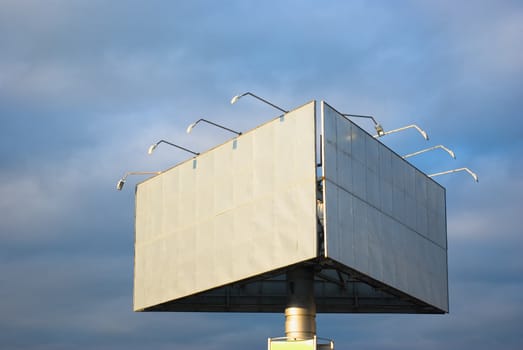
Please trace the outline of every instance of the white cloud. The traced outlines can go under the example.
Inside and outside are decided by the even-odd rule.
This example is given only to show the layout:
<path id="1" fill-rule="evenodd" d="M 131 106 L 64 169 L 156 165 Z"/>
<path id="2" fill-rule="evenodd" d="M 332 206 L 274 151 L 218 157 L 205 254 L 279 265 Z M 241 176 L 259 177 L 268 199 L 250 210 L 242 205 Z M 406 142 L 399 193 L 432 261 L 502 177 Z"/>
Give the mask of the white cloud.
<path id="1" fill-rule="evenodd" d="M 519 75 L 523 73 L 523 44 L 520 38 L 523 31 L 523 7 L 514 2 L 486 0 L 482 1 L 468 2 L 443 1 L 424 3 L 420 8 L 428 20 L 433 23 L 442 34 L 440 38 L 441 52 L 437 52 L 437 56 L 450 56 L 450 63 L 462 69 L 456 70 L 456 74 L 461 74 L 469 86 L 486 84 L 495 79 L 512 79 L 514 74 Z"/>
<path id="2" fill-rule="evenodd" d="M 18 175 L 11 178 L 3 178 L 0 187 L 0 209 L 1 213 L 0 234 L 2 239 L 9 241 L 25 240 L 31 238 L 35 242 L 46 239 L 57 234 L 56 227 L 59 218 L 66 214 L 65 207 L 62 205 L 63 195 L 59 184 L 55 182 L 47 183 L 41 177 L 41 173 L 28 174 Z M 47 233 L 43 234 L 44 229 Z"/>
<path id="3" fill-rule="evenodd" d="M 482 240 L 513 239 L 519 235 L 523 220 L 521 216 L 523 209 L 523 204 L 520 200 L 523 196 L 523 188 L 522 169 L 514 164 L 515 156 L 507 152 L 506 154 L 486 155 L 478 155 L 476 159 L 472 158 L 468 160 L 472 169 L 478 173 L 480 183 L 475 183 L 465 175 L 449 180 L 450 185 L 447 189 L 447 212 L 449 237 L 476 239 Z"/>
<path id="4" fill-rule="evenodd" d="M 0 236 L 4 241 L 34 243 L 56 239 L 64 235 L 72 235 L 64 227 L 75 226 L 74 222 L 89 222 L 89 216 L 101 216 L 101 211 L 125 205 L 126 211 L 133 212 L 133 186 L 144 179 L 148 176 L 130 176 L 122 192 L 116 191 L 116 182 L 126 173 L 132 171 L 162 171 L 184 160 L 189 159 L 192 155 L 163 143 L 151 156 L 147 154 L 148 147 L 161 139 L 169 141 L 197 152 L 201 152 L 230 138 L 230 134 L 203 125 L 189 135 L 184 132 L 188 124 L 194 120 L 178 111 L 166 110 L 161 107 L 140 112 L 94 116 L 96 122 L 83 129 L 92 140 L 87 146 L 61 145 L 68 152 L 41 160 L 34 160 L 31 165 L 4 171 L 0 176 Z M 183 117 L 170 117 L 179 112 Z M 86 210 L 98 210 L 86 214 Z M 99 196 L 98 200 L 92 196 Z"/>

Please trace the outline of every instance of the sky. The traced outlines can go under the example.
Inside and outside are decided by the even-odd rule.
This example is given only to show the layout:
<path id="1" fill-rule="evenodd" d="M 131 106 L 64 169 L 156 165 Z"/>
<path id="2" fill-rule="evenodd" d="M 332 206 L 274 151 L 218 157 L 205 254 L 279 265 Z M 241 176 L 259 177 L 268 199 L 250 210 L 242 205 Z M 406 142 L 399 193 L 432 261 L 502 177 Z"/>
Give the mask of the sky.
<path id="1" fill-rule="evenodd" d="M 192 156 L 166 146 L 147 156 L 148 145 L 164 138 L 200 153 L 231 138 L 230 133 L 202 125 L 187 136 L 185 128 L 201 116 L 244 132 L 279 115 L 277 110 L 247 97 L 232 106 L 229 101 L 235 95 L 249 90 L 288 110 L 314 99 L 323 100 L 344 113 L 374 115 L 387 130 L 414 123 L 426 130 L 431 138 L 426 142 L 412 130 L 384 137 L 380 140 L 401 155 L 440 143 L 456 151 L 456 161 L 439 150 L 412 159 L 412 163 L 427 174 L 467 166 L 479 175 L 479 184 L 464 172 L 434 178 L 446 188 L 450 313 L 443 315 L 405 315 L 321 314 L 317 316 L 318 336 L 335 339 L 336 349 L 523 349 L 523 202 L 523 2 L 506 0 L 452 1 L 247 1 L 131 1 L 0 0 L 0 349 L 186 349 L 190 350 L 265 349 L 267 338 L 284 335 L 283 314 L 133 313 L 132 308 L 134 241 L 134 185 L 144 177 L 129 177 L 123 191 L 115 191 L 116 182 L 128 171 L 161 171 Z M 373 126 L 363 119 L 354 121 L 371 132 Z"/>

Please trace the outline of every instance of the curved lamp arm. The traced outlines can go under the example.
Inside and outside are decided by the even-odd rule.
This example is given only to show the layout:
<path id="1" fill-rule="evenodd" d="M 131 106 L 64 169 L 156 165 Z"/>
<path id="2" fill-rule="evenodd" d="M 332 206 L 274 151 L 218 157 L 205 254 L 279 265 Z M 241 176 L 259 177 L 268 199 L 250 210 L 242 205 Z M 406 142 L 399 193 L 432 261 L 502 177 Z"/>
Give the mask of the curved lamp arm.
<path id="1" fill-rule="evenodd" d="M 383 136 L 384 134 L 384 130 L 380 123 L 376 121 L 376 119 L 372 116 L 363 115 L 351 114 L 341 114 L 346 117 L 350 117 L 367 118 L 372 120 L 374 124 L 375 129 L 378 134 L 378 136 Z"/>
<path id="2" fill-rule="evenodd" d="M 426 140 L 430 139 L 429 138 L 426 132 L 423 130 L 418 126 L 414 124 L 406 126 L 400 128 L 388 131 L 383 132 L 382 134 L 374 135 L 375 138 L 398 132 L 411 128 L 413 128 L 417 130 L 423 137 Z"/>
<path id="3" fill-rule="evenodd" d="M 440 148 L 447 152 L 451 157 L 455 159 L 456 157 L 454 152 L 448 148 L 442 145 L 437 145 L 435 146 L 414 152 L 403 156 L 401 157 L 405 159 L 414 156 L 430 151 Z"/>
<path id="4" fill-rule="evenodd" d="M 244 96 L 249 95 L 281 111 L 285 113 L 288 113 L 288 111 L 264 99 L 250 92 L 245 92 L 245 93 L 237 95 L 236 95 L 231 99 L 230 103 L 233 104 L 237 102 L 240 98 Z"/>
<path id="5" fill-rule="evenodd" d="M 195 126 L 199 123 L 201 122 L 205 122 L 212 125 L 223 129 L 233 133 L 237 134 L 238 136 L 242 134 L 242 133 L 223 126 L 221 125 L 205 119 L 204 118 L 200 118 L 200 119 L 193 123 L 192 123 L 187 127 L 186 132 L 189 133 L 190 133 Z"/>
<path id="6" fill-rule="evenodd" d="M 172 143 L 165 140 L 161 140 L 151 145 L 148 150 L 148 154 L 151 155 L 158 146 L 159 144 L 164 143 L 168 144 L 169 145 L 185 151 L 190 153 L 196 156 L 200 154 L 200 153 L 192 151 L 188 149 L 178 145 Z"/>
<path id="7" fill-rule="evenodd" d="M 459 168 L 445 171 L 429 175 L 427 176 L 432 177 L 453 173 L 457 172 L 464 171 L 468 172 L 473 178 L 476 182 L 479 182 L 479 179 L 476 173 L 472 172 L 469 168 L 463 167 L 464 168 Z"/>

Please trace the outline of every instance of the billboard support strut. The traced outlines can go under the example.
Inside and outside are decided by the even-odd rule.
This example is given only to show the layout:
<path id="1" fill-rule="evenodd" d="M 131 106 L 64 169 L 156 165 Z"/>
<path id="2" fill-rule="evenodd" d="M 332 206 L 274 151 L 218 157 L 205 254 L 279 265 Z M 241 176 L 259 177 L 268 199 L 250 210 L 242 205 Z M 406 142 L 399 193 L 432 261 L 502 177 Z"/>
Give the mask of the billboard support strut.
<path id="1" fill-rule="evenodd" d="M 287 281 L 287 305 L 285 311 L 285 332 L 287 339 L 300 340 L 313 338 L 316 334 L 316 307 L 314 295 L 314 272 L 312 267 L 300 267 L 288 271 L 286 275 Z"/>

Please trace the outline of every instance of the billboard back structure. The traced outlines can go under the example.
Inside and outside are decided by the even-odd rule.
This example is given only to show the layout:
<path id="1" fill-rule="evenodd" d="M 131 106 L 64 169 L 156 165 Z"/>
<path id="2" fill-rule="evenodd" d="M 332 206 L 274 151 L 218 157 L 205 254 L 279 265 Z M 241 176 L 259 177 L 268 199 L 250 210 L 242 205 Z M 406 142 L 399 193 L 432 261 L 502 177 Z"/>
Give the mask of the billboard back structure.
<path id="1" fill-rule="evenodd" d="M 322 101 L 322 128 L 324 157 L 322 167 L 324 198 L 325 257 L 340 263 L 381 284 L 405 293 L 442 311 L 448 311 L 447 256 L 445 189 L 327 104 Z"/>
<path id="2" fill-rule="evenodd" d="M 316 136 L 316 102 L 312 101 L 277 118 L 139 184 L 136 189 L 136 211 L 134 309 L 138 311 L 192 311 L 283 312 L 288 302 L 288 271 L 302 267 L 314 270 L 313 287 L 316 312 L 345 313 L 448 313 L 445 189 L 327 104 L 321 103 L 321 138 Z"/>

